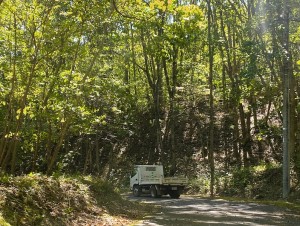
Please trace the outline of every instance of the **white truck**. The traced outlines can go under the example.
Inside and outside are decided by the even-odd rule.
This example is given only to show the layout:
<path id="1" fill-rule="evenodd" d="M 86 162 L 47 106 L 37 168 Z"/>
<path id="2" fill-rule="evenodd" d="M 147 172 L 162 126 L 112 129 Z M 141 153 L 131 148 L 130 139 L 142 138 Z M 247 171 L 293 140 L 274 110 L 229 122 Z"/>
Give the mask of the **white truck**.
<path id="1" fill-rule="evenodd" d="M 133 192 L 133 196 L 139 196 L 142 194 L 151 194 L 151 196 L 155 198 L 160 197 L 163 195 L 167 195 L 169 194 L 171 198 L 179 198 L 188 182 L 188 179 L 185 177 L 164 177 L 163 166 L 161 165 L 135 165 L 134 175 L 130 177 L 130 188 Z"/>

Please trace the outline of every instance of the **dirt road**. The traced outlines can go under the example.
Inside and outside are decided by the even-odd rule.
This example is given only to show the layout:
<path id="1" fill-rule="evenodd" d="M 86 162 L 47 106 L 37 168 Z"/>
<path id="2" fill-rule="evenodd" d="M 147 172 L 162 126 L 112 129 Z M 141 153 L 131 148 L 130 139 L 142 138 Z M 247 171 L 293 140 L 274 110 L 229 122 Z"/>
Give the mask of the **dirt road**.
<path id="1" fill-rule="evenodd" d="M 179 199 L 172 199 L 167 197 L 156 199 L 144 196 L 146 197 L 131 197 L 128 199 L 162 206 L 161 212 L 153 216 L 149 216 L 134 226 L 182 226 L 205 225 L 247 225 L 251 226 L 264 225 L 288 225 L 295 226 L 300 225 L 300 214 L 285 208 L 280 208 L 274 206 L 250 203 L 235 202 L 218 199 L 211 200 L 209 199 L 183 196 Z"/>

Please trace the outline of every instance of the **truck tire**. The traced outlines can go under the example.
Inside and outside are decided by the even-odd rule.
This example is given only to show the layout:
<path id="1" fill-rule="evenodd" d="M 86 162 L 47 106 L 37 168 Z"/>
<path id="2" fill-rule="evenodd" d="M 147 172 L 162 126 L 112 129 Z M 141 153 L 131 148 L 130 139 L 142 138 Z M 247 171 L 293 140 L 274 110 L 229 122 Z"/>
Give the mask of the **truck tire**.
<path id="1" fill-rule="evenodd" d="M 174 199 L 178 199 L 180 197 L 180 193 L 177 191 L 169 191 L 169 193 L 170 197 Z"/>
<path id="2" fill-rule="evenodd" d="M 133 188 L 133 194 L 135 197 L 139 197 L 141 194 L 141 189 L 139 185 L 134 185 Z"/>
<path id="3" fill-rule="evenodd" d="M 155 185 L 152 185 L 150 188 L 151 197 L 156 198 L 162 197 L 160 196 L 162 195 L 158 195 L 158 193 L 157 189 Z"/>

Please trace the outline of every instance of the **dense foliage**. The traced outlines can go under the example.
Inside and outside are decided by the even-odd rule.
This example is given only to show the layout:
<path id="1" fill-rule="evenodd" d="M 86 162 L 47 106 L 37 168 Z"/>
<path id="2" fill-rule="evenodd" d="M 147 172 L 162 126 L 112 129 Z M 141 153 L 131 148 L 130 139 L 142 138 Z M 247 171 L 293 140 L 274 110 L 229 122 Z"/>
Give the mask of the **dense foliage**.
<path id="1" fill-rule="evenodd" d="M 285 1 L 271 0 L 206 0 L 113 0 L 109 1 L 93 0 L 60 1 L 44 0 L 2 0 L 0 5 L 0 171 L 16 174 L 39 172 L 51 174 L 56 171 L 64 172 L 102 175 L 109 179 L 121 178 L 130 171 L 132 165 L 138 163 L 163 163 L 171 175 L 179 172 L 194 177 L 210 172 L 213 177 L 264 163 L 282 165 L 282 77 L 287 65 L 290 73 L 290 91 L 291 156 L 297 184 L 300 176 L 299 113 L 299 98 L 300 90 L 298 86 L 300 51 L 299 1 L 289 0 L 290 12 L 289 31 L 282 17 Z M 290 45 L 290 56 L 286 58 L 285 45 Z M 284 39 L 286 31 L 290 34 L 289 43 Z"/>

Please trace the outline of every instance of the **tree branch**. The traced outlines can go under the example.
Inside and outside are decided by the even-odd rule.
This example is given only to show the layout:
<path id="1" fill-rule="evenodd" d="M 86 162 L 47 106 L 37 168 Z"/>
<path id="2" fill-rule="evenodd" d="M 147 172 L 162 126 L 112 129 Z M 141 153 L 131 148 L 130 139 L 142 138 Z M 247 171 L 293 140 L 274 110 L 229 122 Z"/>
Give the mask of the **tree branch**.
<path id="1" fill-rule="evenodd" d="M 116 3 L 115 0 L 111 0 L 111 3 L 113 7 L 116 11 L 116 12 L 122 16 L 123 17 L 131 19 L 138 19 L 138 18 L 123 14 L 118 8 Z"/>

